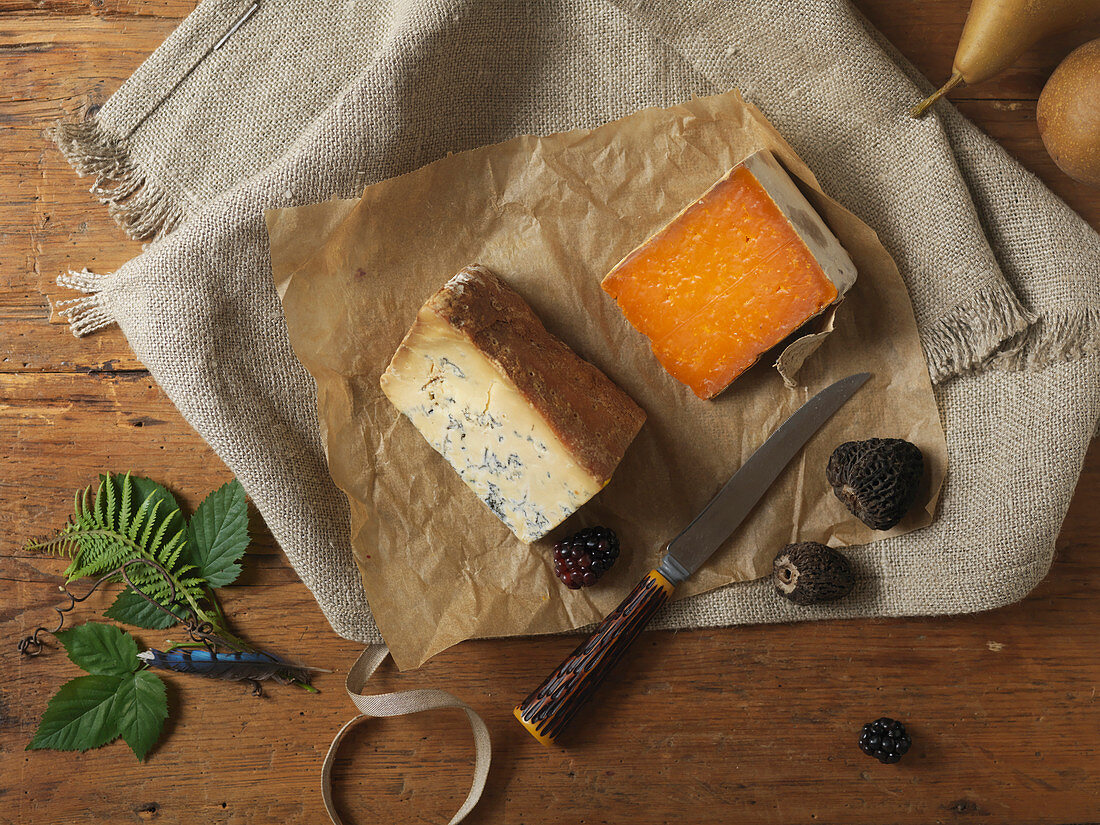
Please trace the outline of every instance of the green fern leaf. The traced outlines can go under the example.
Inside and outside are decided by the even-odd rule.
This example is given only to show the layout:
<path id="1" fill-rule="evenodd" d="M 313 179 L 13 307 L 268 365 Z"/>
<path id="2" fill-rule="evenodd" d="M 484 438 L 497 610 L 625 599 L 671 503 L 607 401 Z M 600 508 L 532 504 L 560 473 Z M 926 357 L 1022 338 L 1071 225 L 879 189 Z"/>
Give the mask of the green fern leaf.
<path id="1" fill-rule="evenodd" d="M 77 493 L 71 525 L 52 541 L 58 544 L 54 552 L 68 556 L 74 560 L 74 564 L 78 563 L 81 546 L 68 534 L 76 529 L 89 530 L 94 528 L 94 516 L 89 512 L 88 503 L 89 487 Z"/>
<path id="2" fill-rule="evenodd" d="M 75 493 L 72 518 L 63 530 L 47 541 L 29 544 L 28 548 L 70 557 L 67 579 L 110 576 L 114 581 L 126 580 L 129 585 L 112 608 L 114 618 L 148 627 L 164 627 L 165 617 L 149 615 L 158 611 L 140 597 L 144 594 L 178 617 L 193 615 L 215 627 L 216 631 L 240 646 L 246 645 L 219 625 L 225 622 L 213 595 L 214 588 L 231 582 L 240 571 L 239 562 L 247 544 L 247 512 L 243 489 L 234 481 L 207 497 L 196 515 L 203 515 L 202 524 L 192 532 L 170 491 L 153 481 L 128 473 L 121 475 L 104 474 L 97 489 L 89 487 Z M 140 560 L 151 564 L 129 564 Z"/>
<path id="3" fill-rule="evenodd" d="M 106 515 L 108 526 L 112 529 L 118 529 L 119 513 L 116 482 L 114 477 L 109 476 L 101 480 L 101 487 L 104 485 L 107 492 L 107 497 L 106 502 L 107 506 Z"/>
<path id="4" fill-rule="evenodd" d="M 160 501 L 153 501 L 151 496 L 145 498 L 141 503 L 130 524 L 127 534 L 131 540 L 137 541 L 139 532 L 142 530 L 142 526 L 145 525 L 147 530 L 151 530 L 152 522 L 155 517 L 156 510 L 159 508 Z"/>
<path id="5" fill-rule="evenodd" d="M 101 484 L 92 498 L 93 506 L 92 511 L 85 511 L 89 512 L 95 523 L 102 523 L 103 519 L 105 502 L 106 490 Z"/>
<path id="6" fill-rule="evenodd" d="M 69 556 L 72 560 L 66 572 L 68 581 L 86 577 L 107 575 L 129 561 L 139 559 L 158 563 L 168 572 L 169 580 L 155 568 L 133 564 L 126 568 L 126 576 L 142 591 L 169 607 L 175 604 L 188 605 L 197 611 L 204 597 L 204 580 L 195 581 L 193 565 L 179 563 L 187 540 L 185 524 L 173 497 L 166 489 L 146 479 L 105 474 L 93 496 L 89 487 L 75 497 L 73 519 L 59 534 L 48 541 L 30 544 L 28 548 Z M 134 509 L 135 493 L 139 494 L 142 502 Z M 180 581 L 181 575 L 188 574 L 186 584 Z M 120 572 L 114 579 L 123 579 Z"/>
<path id="7" fill-rule="evenodd" d="M 187 541 L 183 533 L 178 533 L 158 552 L 158 561 L 168 569 L 173 570 L 179 559 L 180 552 Z"/>
<path id="8" fill-rule="evenodd" d="M 186 526 L 180 507 L 172 494 L 165 487 L 150 480 L 136 475 L 132 480 L 137 499 L 143 500 L 153 493 L 157 494 L 154 500 L 162 502 L 158 517 L 167 520 L 169 524 L 167 534 L 170 536 Z"/>
<path id="9" fill-rule="evenodd" d="M 81 547 L 81 551 L 65 572 L 68 583 L 89 576 L 102 575 L 121 566 L 131 555 L 131 548 L 119 540 L 119 535 L 112 530 L 95 528 L 74 534 L 74 539 Z"/>
<path id="10" fill-rule="evenodd" d="M 160 555 L 160 549 L 163 543 L 164 536 L 167 530 L 169 521 L 166 519 L 159 524 L 150 542 L 146 545 L 146 549 L 150 556 L 159 561 Z"/>
<path id="11" fill-rule="evenodd" d="M 131 513 L 133 489 L 130 472 L 127 472 L 123 478 L 121 484 L 121 500 L 119 508 L 119 519 L 118 528 L 119 532 L 128 535 L 131 527 Z"/>
<path id="12" fill-rule="evenodd" d="M 159 521 L 158 512 L 163 501 L 159 499 L 153 500 L 152 494 L 144 500 L 142 505 L 143 509 L 151 503 L 151 507 L 148 507 L 149 512 L 140 536 L 136 541 L 141 546 L 148 546 L 153 531 Z"/>

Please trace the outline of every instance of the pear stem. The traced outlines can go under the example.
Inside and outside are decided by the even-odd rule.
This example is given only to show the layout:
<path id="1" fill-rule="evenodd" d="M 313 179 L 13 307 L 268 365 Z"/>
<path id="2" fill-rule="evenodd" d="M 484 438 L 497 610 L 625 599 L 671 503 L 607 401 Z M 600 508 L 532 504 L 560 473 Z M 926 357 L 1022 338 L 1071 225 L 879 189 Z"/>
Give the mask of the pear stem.
<path id="1" fill-rule="evenodd" d="M 957 86 L 964 82 L 963 75 L 959 72 L 955 70 L 949 80 L 935 92 L 910 109 L 909 115 L 914 118 L 919 118 L 937 101 Z"/>

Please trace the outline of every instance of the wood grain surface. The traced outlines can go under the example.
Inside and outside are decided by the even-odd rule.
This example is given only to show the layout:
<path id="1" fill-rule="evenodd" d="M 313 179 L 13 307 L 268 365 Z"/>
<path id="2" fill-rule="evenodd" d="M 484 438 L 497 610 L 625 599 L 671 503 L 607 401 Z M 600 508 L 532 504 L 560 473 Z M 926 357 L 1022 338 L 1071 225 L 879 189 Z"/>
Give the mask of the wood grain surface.
<path id="1" fill-rule="evenodd" d="M 1100 821 L 1100 652 L 1100 451 L 1089 456 L 1048 577 L 1024 602 L 992 613 L 951 618 L 836 622 L 644 634 L 597 711 L 580 717 L 569 750 L 544 749 L 514 722 L 510 709 L 576 645 L 575 637 L 468 642 L 439 655 L 418 671 L 399 675 L 387 664 L 376 682 L 379 690 L 433 687 L 451 690 L 483 714 L 493 734 L 494 763 L 484 799 L 469 821 L 479 823 L 938 823 L 1083 823 Z M 193 0 L 0 0 L 0 441 L 0 823 L 324 823 L 319 784 L 320 762 L 334 733 L 353 713 L 342 683 L 359 647 L 336 636 L 257 518 L 245 574 L 223 599 L 237 631 L 260 645 L 335 672 L 317 678 L 320 696 L 274 685 L 261 700 L 237 684 L 168 675 L 171 715 L 164 738 L 142 766 L 121 743 L 84 754 L 24 751 L 49 696 L 77 671 L 55 647 L 36 659 L 19 658 L 14 642 L 36 625 L 51 624 L 62 562 L 22 551 L 25 542 L 62 525 L 73 493 L 105 469 L 134 469 L 169 484 L 188 509 L 230 474 L 156 387 L 115 328 L 78 341 L 49 312 L 56 274 L 71 267 L 110 271 L 140 251 L 113 223 L 40 132 L 58 117 L 99 106 L 194 6 Z M 338 759 L 336 799 L 348 823 L 445 822 L 465 796 L 472 759 L 472 741 L 460 712 L 442 711 L 364 724 L 348 738 Z M 1044 80 L 1065 52 L 1100 33 L 1096 26 L 1043 43 L 999 79 L 952 95 L 961 109 L 1098 228 L 1100 193 L 1068 180 L 1049 162 L 1034 124 L 1035 102 Z M 857 5 L 935 83 L 946 78 L 967 5 L 964 0 L 858 0 Z M 857 750 L 861 724 L 885 713 L 907 722 L 914 749 L 899 766 L 882 766 Z M 90 601 L 89 610 L 106 607 L 110 594 Z M 157 643 L 165 634 L 140 633 L 141 642 Z"/>

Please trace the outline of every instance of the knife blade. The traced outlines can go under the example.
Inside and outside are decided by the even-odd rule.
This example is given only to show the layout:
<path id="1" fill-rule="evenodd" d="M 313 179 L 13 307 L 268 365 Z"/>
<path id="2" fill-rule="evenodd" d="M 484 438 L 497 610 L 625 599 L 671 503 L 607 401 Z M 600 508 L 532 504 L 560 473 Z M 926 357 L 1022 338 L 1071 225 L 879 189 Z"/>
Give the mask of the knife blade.
<path id="1" fill-rule="evenodd" d="M 666 545 L 666 553 L 658 569 L 675 584 L 679 584 L 698 569 L 733 533 L 794 457 L 818 430 L 870 377 L 870 373 L 858 373 L 836 382 L 820 392 L 799 408 L 758 448 L 684 530 Z"/>
<path id="2" fill-rule="evenodd" d="M 872 376 L 861 372 L 836 382 L 814 396 L 794 413 L 744 463 L 686 528 L 666 545 L 664 555 L 657 568 L 649 572 L 628 596 L 600 623 L 592 634 L 537 688 L 513 710 L 515 717 L 543 745 L 553 745 L 580 708 L 586 703 L 653 616 L 668 602 L 675 588 L 709 559 L 739 526 L 798 452 L 833 414 Z"/>

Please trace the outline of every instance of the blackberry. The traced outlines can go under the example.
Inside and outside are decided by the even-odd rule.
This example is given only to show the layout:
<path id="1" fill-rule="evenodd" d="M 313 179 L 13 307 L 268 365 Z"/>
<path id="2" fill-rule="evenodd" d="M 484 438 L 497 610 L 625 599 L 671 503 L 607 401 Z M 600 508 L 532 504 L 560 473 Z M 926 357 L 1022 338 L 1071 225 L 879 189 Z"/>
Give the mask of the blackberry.
<path id="1" fill-rule="evenodd" d="M 594 585 L 603 574 L 613 565 L 619 554 L 619 541 L 614 531 L 601 525 L 584 529 L 554 544 L 554 572 L 564 584 L 571 589 Z"/>
<path id="2" fill-rule="evenodd" d="M 890 764 L 898 762 L 911 746 L 911 739 L 902 723 L 885 716 L 863 726 L 859 740 L 859 747 L 865 753 L 874 757 L 884 764 Z"/>

